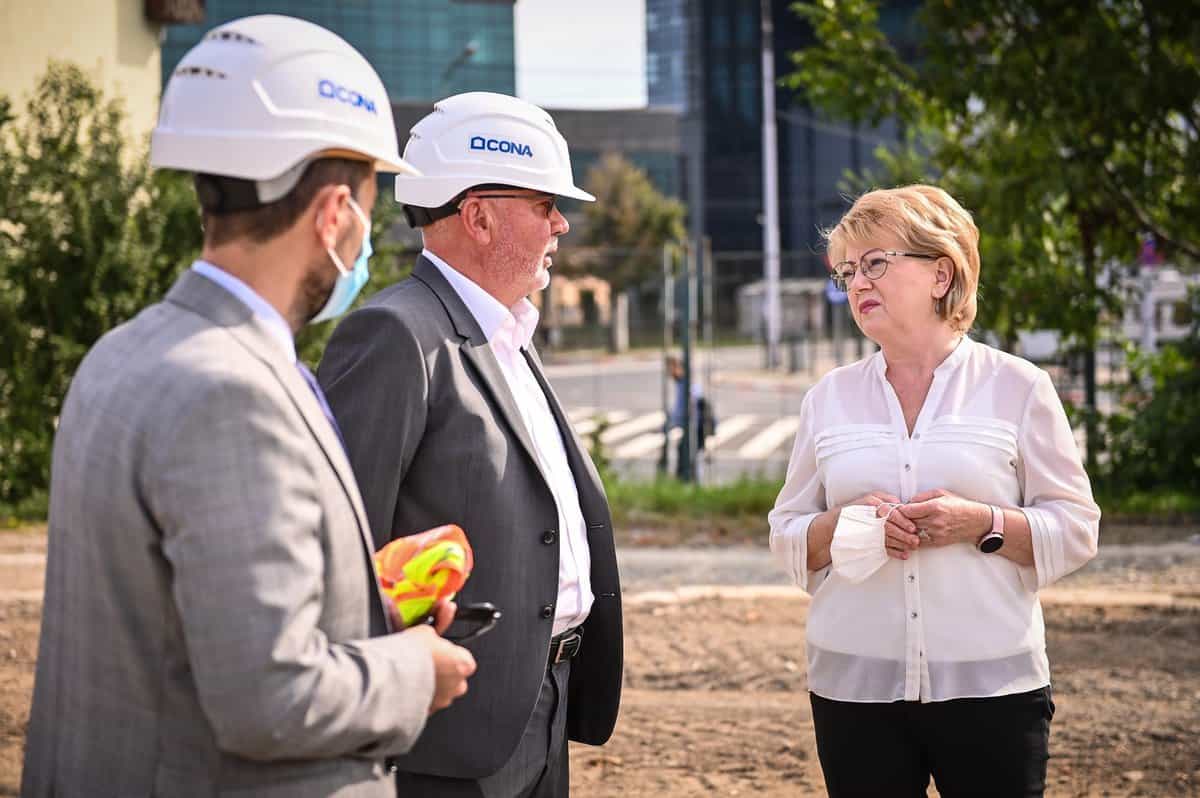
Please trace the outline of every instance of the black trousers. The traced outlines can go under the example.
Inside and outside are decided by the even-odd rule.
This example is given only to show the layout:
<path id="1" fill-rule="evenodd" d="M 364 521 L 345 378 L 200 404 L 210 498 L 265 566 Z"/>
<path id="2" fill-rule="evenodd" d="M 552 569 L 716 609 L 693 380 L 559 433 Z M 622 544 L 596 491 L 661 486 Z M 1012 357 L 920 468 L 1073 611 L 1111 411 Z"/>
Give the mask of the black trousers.
<path id="1" fill-rule="evenodd" d="M 566 735 L 567 689 L 570 672 L 570 660 L 558 664 L 547 670 L 534 710 L 516 750 L 498 772 L 479 780 L 448 778 L 401 772 L 397 774 L 397 795 L 406 798 L 569 798 L 568 740 Z"/>
<path id="2" fill-rule="evenodd" d="M 934 702 L 856 703 L 830 700 L 810 693 L 817 748 L 830 798 L 861 798 L 926 796 L 931 775 L 942 798 L 976 797 L 1019 798 L 1044 795 L 1050 722 L 1055 710 L 1049 686 L 1031 692 L 990 698 L 973 698 Z"/>

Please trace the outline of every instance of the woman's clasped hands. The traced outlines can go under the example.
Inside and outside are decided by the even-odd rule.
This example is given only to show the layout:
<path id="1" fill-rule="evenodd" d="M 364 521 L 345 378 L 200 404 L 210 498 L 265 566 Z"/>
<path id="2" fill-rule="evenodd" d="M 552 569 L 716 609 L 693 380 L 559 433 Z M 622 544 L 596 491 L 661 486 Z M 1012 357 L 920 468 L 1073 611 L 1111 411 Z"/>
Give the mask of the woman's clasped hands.
<path id="1" fill-rule="evenodd" d="M 870 493 L 851 503 L 875 506 L 877 517 L 885 518 L 885 546 L 888 556 L 903 560 L 908 559 L 911 552 L 923 547 L 938 547 L 963 542 L 973 544 L 991 527 L 991 513 L 989 505 L 967 499 L 943 489 L 935 489 L 916 494 L 906 504 L 890 494 L 878 492 Z"/>

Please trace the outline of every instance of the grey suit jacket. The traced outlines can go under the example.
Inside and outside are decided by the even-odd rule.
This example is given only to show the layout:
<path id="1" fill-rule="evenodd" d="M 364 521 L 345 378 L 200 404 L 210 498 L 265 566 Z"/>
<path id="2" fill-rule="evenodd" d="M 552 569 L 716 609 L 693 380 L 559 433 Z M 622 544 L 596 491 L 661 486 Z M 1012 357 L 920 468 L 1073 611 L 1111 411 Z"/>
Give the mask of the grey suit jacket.
<path id="1" fill-rule="evenodd" d="M 557 592 L 560 536 L 556 503 L 538 465 L 531 440 L 493 352 L 472 314 L 434 265 L 421 258 L 410 279 L 382 291 L 340 323 L 327 347 L 318 373 L 340 425 L 378 545 L 447 522 L 463 526 L 475 551 L 475 569 L 460 597 L 463 602 L 492 601 L 505 613 L 495 630 L 467 644 L 479 663 L 468 694 L 432 718 L 413 751 L 399 762 L 404 771 L 460 778 L 479 778 L 497 771 L 513 753 L 534 707 L 545 671 Z M 594 603 L 584 627 L 583 649 L 572 664 L 568 703 L 568 731 L 572 739 L 599 745 L 608 739 L 616 720 L 623 672 L 620 592 L 609 508 L 597 473 L 545 378 L 532 348 L 525 354 L 547 397 L 562 436 L 587 526 Z"/>
<path id="2" fill-rule="evenodd" d="M 261 323 L 228 291 L 189 269 L 163 301 L 102 338 L 83 361 L 66 398 L 54 447 L 44 612 L 22 787 L 25 798 L 131 796 L 394 796 L 395 788 L 380 760 L 408 750 L 422 729 L 433 690 L 432 661 L 423 646 L 389 632 L 370 559 L 372 551 L 366 518 L 344 450 L 308 385 Z"/>

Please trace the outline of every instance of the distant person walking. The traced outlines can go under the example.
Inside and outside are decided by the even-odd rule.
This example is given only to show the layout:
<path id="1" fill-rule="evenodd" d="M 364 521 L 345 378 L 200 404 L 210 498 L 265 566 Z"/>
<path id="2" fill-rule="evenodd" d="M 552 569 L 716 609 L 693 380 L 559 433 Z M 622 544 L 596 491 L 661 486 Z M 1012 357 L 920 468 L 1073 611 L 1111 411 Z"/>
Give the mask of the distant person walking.
<path id="1" fill-rule="evenodd" d="M 939 188 L 919 185 L 865 193 L 827 235 L 834 277 L 847 292 L 854 320 L 882 351 L 827 375 L 806 395 L 786 481 L 770 517 L 770 546 L 799 586 L 813 595 L 807 623 L 808 678 L 818 751 L 830 796 L 924 796 L 931 775 L 941 796 L 1040 796 L 1044 792 L 1050 723 L 1054 711 L 1038 590 L 1085 564 L 1097 551 L 1099 513 L 1063 408 L 1048 375 L 1029 363 L 966 337 L 975 316 L 980 265 L 977 228 L 969 213 Z"/>
<path id="2" fill-rule="evenodd" d="M 672 354 L 667 356 L 665 364 L 672 386 L 672 402 L 664 427 L 664 442 L 657 469 L 663 474 L 669 470 L 671 439 L 676 437 L 675 475 L 678 479 L 688 481 L 700 478 L 702 470 L 701 456 L 705 449 L 706 440 L 716 432 L 716 422 L 711 401 L 705 394 L 700 384 L 693 380 L 689 391 L 682 359 L 677 355 Z M 690 469 L 685 451 L 688 429 L 692 432 L 694 446 L 691 452 Z M 679 430 L 678 437 L 670 434 L 675 430 Z"/>

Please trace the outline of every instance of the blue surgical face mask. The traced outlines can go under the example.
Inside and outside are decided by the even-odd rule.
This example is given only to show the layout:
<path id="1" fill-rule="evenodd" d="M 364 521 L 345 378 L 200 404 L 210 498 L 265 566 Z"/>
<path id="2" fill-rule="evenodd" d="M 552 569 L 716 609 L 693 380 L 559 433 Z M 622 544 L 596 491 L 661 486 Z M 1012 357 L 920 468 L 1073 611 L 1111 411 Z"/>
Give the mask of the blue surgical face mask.
<path id="1" fill-rule="evenodd" d="M 308 323 L 317 323 L 336 318 L 345 313 L 369 278 L 368 260 L 373 251 L 370 239 L 370 224 L 368 218 L 353 198 L 347 198 L 350 206 L 364 228 L 362 246 L 359 254 L 351 269 L 347 269 L 337 252 L 332 248 L 327 248 L 327 253 L 338 270 L 339 275 L 331 293 L 322 309 Z"/>

